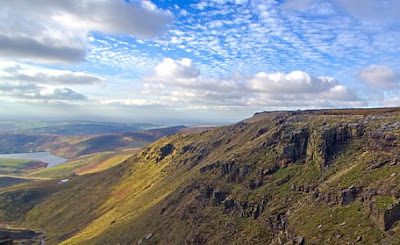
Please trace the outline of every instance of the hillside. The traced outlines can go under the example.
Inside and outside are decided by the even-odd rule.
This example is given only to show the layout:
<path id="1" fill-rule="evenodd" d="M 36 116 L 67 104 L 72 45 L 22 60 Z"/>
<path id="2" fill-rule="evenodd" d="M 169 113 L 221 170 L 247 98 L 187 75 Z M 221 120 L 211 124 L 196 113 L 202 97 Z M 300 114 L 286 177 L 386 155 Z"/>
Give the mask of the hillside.
<path id="1" fill-rule="evenodd" d="M 200 132 L 183 133 L 160 139 L 120 164 L 101 172 L 71 178 L 69 182 L 60 185 L 56 180 L 27 183 L 14 187 L 0 189 L 0 222 L 46 231 L 49 238 L 46 244 L 312 244 L 400 244 L 400 227 L 397 222 L 400 218 L 400 108 L 380 109 L 326 110 L 284 112 L 265 112 L 233 125 Z"/>

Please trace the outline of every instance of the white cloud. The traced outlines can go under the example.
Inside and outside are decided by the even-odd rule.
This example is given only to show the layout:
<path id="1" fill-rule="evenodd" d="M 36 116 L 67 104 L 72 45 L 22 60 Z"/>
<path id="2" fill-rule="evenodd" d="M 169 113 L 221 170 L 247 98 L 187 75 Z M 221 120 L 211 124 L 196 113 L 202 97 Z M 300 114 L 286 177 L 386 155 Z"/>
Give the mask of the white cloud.
<path id="1" fill-rule="evenodd" d="M 132 35 L 140 37 L 153 37 L 162 31 L 172 19 L 172 13 L 157 8 L 154 4 L 147 0 L 127 2 L 122 0 L 109 1 L 105 0 L 79 0 L 57 1 L 35 0 L 15 0 L 2 2 L 2 7 L 0 11 L 0 55 L 10 57 L 42 62 L 57 62 L 70 63 L 84 60 L 88 46 L 87 35 L 89 31 L 95 31 L 110 34 Z"/>
<path id="2" fill-rule="evenodd" d="M 175 61 L 175 60 L 169 58 L 165 58 L 162 62 L 155 67 L 155 75 L 161 78 L 193 78 L 198 76 L 199 74 L 198 70 L 193 66 L 192 61 L 192 60 L 185 58 L 179 61 Z"/>
<path id="3" fill-rule="evenodd" d="M 154 100 L 166 105 L 182 108 L 227 107 L 253 107 L 276 108 L 321 107 L 330 105 L 334 102 L 345 104 L 345 102 L 350 102 L 361 105 L 363 103 L 357 98 L 356 94 L 341 84 L 335 79 L 331 77 L 314 77 L 303 71 L 295 71 L 287 74 L 283 73 L 268 73 L 262 72 L 255 75 L 245 75 L 237 73 L 230 77 L 224 78 L 216 78 L 202 75 L 190 59 L 175 60 L 171 59 L 166 59 L 155 68 L 153 75 L 142 79 L 144 89 L 143 93 L 150 97 Z"/>
<path id="4" fill-rule="evenodd" d="M 252 78 L 248 83 L 249 87 L 254 90 L 257 91 L 269 93 L 319 93 L 327 90 L 337 85 L 338 83 L 334 78 L 328 77 L 318 77 L 318 78 L 310 76 L 308 73 L 301 71 L 294 71 L 288 74 L 280 73 L 272 73 L 268 74 L 263 72 L 259 73 Z"/>
<path id="5" fill-rule="evenodd" d="M 32 83 L 54 85 L 82 85 L 101 84 L 105 83 L 105 78 L 99 76 L 84 72 L 74 72 L 69 70 L 49 69 L 36 66 L 28 65 L 22 63 L 12 62 L 5 62 L 0 61 L 0 81 L 27 82 Z"/>
<path id="6" fill-rule="evenodd" d="M 104 99 L 97 101 L 102 105 L 113 105 L 120 106 L 118 105 L 127 106 L 141 106 L 156 105 L 160 104 L 156 101 L 151 101 L 144 99 Z"/>
<path id="7" fill-rule="evenodd" d="M 48 102 L 55 101 L 80 101 L 88 99 L 84 95 L 73 90 L 69 88 L 61 87 L 47 87 L 38 85 L 33 83 L 25 82 L 0 82 L 0 97 L 17 100 L 30 101 L 44 101 Z"/>
<path id="8" fill-rule="evenodd" d="M 363 69 L 358 75 L 366 84 L 372 87 L 380 89 L 388 89 L 399 88 L 400 82 L 400 74 L 388 67 L 380 65 L 372 65 Z"/>
<path id="9" fill-rule="evenodd" d="M 73 89 L 67 88 L 54 88 L 54 89 L 50 91 L 42 90 L 39 94 L 35 94 L 31 96 L 27 96 L 27 98 L 30 98 L 38 100 L 43 100 L 50 101 L 54 100 L 63 101 L 77 101 L 84 100 L 88 99 L 84 95 L 72 90 Z"/>

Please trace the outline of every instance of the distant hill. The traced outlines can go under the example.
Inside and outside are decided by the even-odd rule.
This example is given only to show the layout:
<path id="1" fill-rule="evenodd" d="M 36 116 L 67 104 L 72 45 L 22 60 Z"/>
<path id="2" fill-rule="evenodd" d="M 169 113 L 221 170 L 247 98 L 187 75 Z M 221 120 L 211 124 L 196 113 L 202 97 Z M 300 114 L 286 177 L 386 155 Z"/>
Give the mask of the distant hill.
<path id="1" fill-rule="evenodd" d="M 129 132 L 88 135 L 77 135 L 71 136 L 42 134 L 24 133 L 0 133 L 0 154 L 17 153 L 44 151 L 50 151 L 54 154 L 63 157 L 70 158 L 93 153 L 107 151 L 114 151 L 126 148 L 139 148 L 151 143 L 160 138 L 174 134 L 188 129 L 184 126 L 176 126 L 170 127 Z M 191 130 L 203 130 L 200 128 L 195 128 Z"/>
<path id="2" fill-rule="evenodd" d="M 67 135 L 91 135 L 96 134 L 115 133 L 122 132 L 135 131 L 147 129 L 156 126 L 148 123 L 134 123 L 130 124 L 114 123 L 89 122 L 82 122 L 80 123 L 74 123 L 48 126 L 44 127 L 34 128 L 29 130 L 25 130 L 25 132 L 36 134 L 44 134 Z"/>
<path id="3" fill-rule="evenodd" d="M 156 127 L 156 125 L 149 123 L 125 123 L 103 122 L 81 121 L 52 122 L 20 122 L 4 121 L 0 121 L 0 132 L 5 132 L 37 134 L 71 135 L 84 135 L 99 134 L 112 133 L 145 130 Z"/>
<path id="4" fill-rule="evenodd" d="M 32 229 L 44 229 L 49 239 L 46 244 L 270 244 L 400 244 L 400 108 L 387 109 L 325 110 L 263 113 L 233 125 L 204 131 L 178 134 L 163 138 L 145 147 L 132 157 L 109 169 L 97 173 L 73 177 L 66 184 L 59 184 L 57 180 L 38 181 L 0 189 L 0 221 Z"/>

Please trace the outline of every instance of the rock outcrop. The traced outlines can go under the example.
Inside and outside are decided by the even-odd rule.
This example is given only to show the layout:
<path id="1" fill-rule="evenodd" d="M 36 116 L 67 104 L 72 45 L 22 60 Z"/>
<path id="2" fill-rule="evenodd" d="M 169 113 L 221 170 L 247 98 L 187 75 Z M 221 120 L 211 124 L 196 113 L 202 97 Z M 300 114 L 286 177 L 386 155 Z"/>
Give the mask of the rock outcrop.
<path id="1" fill-rule="evenodd" d="M 160 148 L 160 153 L 156 160 L 157 163 L 164 159 L 164 158 L 172 153 L 173 153 L 174 149 L 174 146 L 172 144 L 168 144 Z"/>
<path id="2" fill-rule="evenodd" d="M 380 229 L 384 231 L 386 231 L 390 229 L 393 225 L 395 223 L 400 220 L 400 201 L 396 200 L 393 204 L 388 205 L 385 209 L 379 209 L 376 205 L 375 203 L 370 203 L 368 204 L 369 212 L 369 216 L 372 222 Z"/>
<path id="3" fill-rule="evenodd" d="M 296 162 L 297 161 L 305 157 L 307 151 L 307 147 L 309 139 L 310 133 L 308 128 L 302 128 L 302 129 L 291 131 L 287 133 L 285 133 L 282 137 L 282 142 L 286 143 L 282 150 L 281 161 L 281 165 L 285 165 Z"/>
<path id="4" fill-rule="evenodd" d="M 341 191 L 341 205 L 345 206 L 356 200 L 357 196 L 362 192 L 362 188 L 360 187 L 354 187 L 352 186 L 347 189 Z"/>

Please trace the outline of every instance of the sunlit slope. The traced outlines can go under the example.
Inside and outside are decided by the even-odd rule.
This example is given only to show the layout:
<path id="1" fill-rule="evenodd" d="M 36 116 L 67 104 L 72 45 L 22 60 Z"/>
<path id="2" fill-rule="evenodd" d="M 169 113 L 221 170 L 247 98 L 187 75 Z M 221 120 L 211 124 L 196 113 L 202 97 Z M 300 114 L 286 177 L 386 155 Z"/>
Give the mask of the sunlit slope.
<path id="1" fill-rule="evenodd" d="M 128 158 L 133 155 L 136 150 L 129 150 L 131 151 L 119 152 L 106 152 L 96 153 L 79 157 L 53 167 L 49 168 L 42 169 L 31 173 L 27 176 L 37 177 L 52 178 L 60 178 L 64 177 L 66 178 L 72 175 L 80 175 L 97 172 L 101 171 L 116 165 L 124 161 Z"/>
<path id="2" fill-rule="evenodd" d="M 162 139 L 141 150 L 123 163 L 102 172 L 75 177 L 65 184 L 52 184 L 48 182 L 34 188 L 11 189 L 0 194 L 0 201 L 9 200 L 8 204 L 0 204 L 0 220 L 15 223 L 26 227 L 44 229 L 50 238 L 47 244 L 138 244 L 142 239 L 142 244 L 296 244 L 342 244 L 360 242 L 364 244 L 398 244 L 400 236 L 396 210 L 399 204 L 400 192 L 400 114 L 398 109 L 382 109 L 378 110 L 341 110 L 263 113 L 234 125 L 201 132 L 179 134 Z M 21 208 L 19 215 L 13 215 L 12 209 L 27 206 L 31 208 Z M 31 194 L 30 198 L 22 198 Z"/>
<path id="3" fill-rule="evenodd" d="M 20 175 L 25 174 L 39 170 L 44 168 L 48 165 L 47 164 L 39 161 L 24 159 L 8 159 L 0 158 L 0 175 Z"/>

